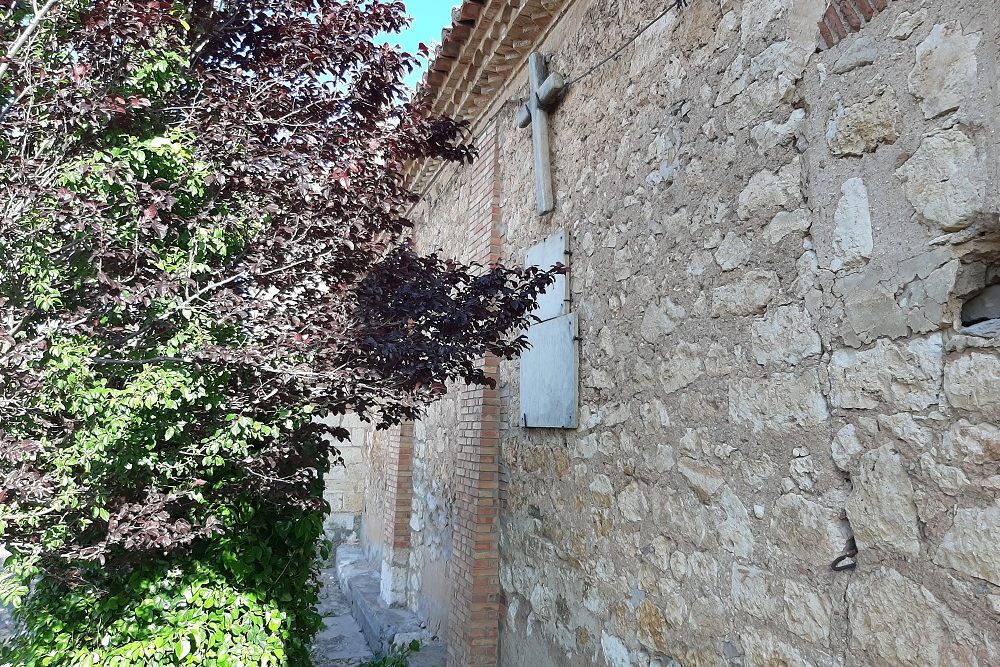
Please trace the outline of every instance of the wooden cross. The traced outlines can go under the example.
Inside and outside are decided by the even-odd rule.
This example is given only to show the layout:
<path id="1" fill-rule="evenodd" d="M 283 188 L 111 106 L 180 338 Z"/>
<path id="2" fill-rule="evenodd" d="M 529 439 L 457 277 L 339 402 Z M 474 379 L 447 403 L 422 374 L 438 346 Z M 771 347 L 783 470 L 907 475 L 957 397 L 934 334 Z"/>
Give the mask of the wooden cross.
<path id="1" fill-rule="evenodd" d="M 518 111 L 517 122 L 519 128 L 532 127 L 537 213 L 541 215 L 551 212 L 555 207 L 551 171 L 551 160 L 549 138 L 549 112 L 555 107 L 566 88 L 563 77 L 556 73 L 548 74 L 544 55 L 535 51 L 529 55 L 528 66 L 530 89 L 528 102 Z"/>

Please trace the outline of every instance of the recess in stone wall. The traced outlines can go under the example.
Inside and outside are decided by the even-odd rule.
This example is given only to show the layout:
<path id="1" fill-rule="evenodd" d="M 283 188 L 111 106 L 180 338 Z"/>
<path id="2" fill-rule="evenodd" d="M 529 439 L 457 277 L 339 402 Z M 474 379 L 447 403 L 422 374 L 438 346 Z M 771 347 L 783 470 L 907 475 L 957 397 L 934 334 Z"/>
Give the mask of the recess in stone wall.
<path id="1" fill-rule="evenodd" d="M 964 303 L 961 314 L 961 321 L 966 332 L 971 333 L 981 332 L 985 333 L 1000 334 L 1000 283 L 989 286 L 975 294 Z"/>

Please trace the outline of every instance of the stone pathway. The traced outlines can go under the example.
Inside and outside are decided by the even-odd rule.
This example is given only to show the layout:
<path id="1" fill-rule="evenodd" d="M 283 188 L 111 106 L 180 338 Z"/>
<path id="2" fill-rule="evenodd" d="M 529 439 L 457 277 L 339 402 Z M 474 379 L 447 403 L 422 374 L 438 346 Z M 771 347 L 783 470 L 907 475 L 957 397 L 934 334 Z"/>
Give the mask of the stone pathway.
<path id="1" fill-rule="evenodd" d="M 392 643 L 404 645 L 415 638 L 422 643 L 418 653 L 409 657 L 409 667 L 444 667 L 447 661 L 447 647 L 445 643 L 433 637 L 412 611 L 405 607 L 391 607 L 386 605 L 380 595 L 380 575 L 364 557 L 361 547 L 355 543 L 346 543 L 337 548 L 336 555 L 336 575 L 340 584 L 340 589 L 349 602 L 354 616 L 369 644 L 379 651 L 387 651 Z"/>
<path id="2" fill-rule="evenodd" d="M 321 573 L 323 587 L 320 594 L 319 612 L 323 615 L 325 626 L 315 638 L 313 653 L 315 667 L 355 667 L 373 655 L 359 626 L 352 615 L 350 604 L 342 592 L 338 582 L 335 567 L 328 567 Z"/>

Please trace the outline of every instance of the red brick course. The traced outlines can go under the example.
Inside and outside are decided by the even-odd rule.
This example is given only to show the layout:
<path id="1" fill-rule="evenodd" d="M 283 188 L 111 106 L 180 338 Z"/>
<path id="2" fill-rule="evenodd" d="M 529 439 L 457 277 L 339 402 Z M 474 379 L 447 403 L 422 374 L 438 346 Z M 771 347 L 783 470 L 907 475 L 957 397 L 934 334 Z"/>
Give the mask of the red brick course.
<path id="1" fill-rule="evenodd" d="M 859 32 L 865 25 L 873 20 L 877 15 L 888 7 L 889 0 L 832 0 L 818 25 L 819 35 L 818 40 L 820 48 L 825 50 L 836 45 L 850 34 Z"/>
<path id="2" fill-rule="evenodd" d="M 824 16 L 824 21 L 836 37 L 838 41 L 846 37 L 847 32 L 835 5 L 830 5 L 827 10 Z"/>
<path id="3" fill-rule="evenodd" d="M 866 0 L 855 0 L 855 4 L 857 5 L 857 9 L 860 11 L 866 22 L 870 22 L 876 13 L 877 13 L 873 6 Z"/>
<path id="4" fill-rule="evenodd" d="M 851 31 L 851 32 L 859 32 L 863 24 L 859 12 L 855 10 L 852 0 L 840 0 L 839 5 L 840 12 Z"/>
<path id="5" fill-rule="evenodd" d="M 835 38 L 830 28 L 825 21 L 819 22 L 820 38 L 822 43 L 829 44 L 836 44 L 839 38 Z"/>

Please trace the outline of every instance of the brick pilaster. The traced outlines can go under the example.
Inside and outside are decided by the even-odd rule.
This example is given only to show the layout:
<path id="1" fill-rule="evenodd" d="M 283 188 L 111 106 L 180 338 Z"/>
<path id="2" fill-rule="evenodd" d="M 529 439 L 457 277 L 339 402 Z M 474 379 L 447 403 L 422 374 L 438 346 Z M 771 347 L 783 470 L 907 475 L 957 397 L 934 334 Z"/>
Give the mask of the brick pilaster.
<path id="1" fill-rule="evenodd" d="M 496 667 L 498 655 L 500 592 L 498 530 L 499 510 L 500 402 L 497 390 L 487 387 L 467 387 L 461 395 L 459 447 L 456 474 L 456 496 L 453 520 L 453 552 L 450 568 L 452 587 L 452 601 L 449 618 L 448 665 L 458 667 Z M 488 130 L 479 143 L 480 156 L 473 168 L 469 218 L 470 256 L 465 259 L 488 265 L 501 260 L 502 240 L 498 231 L 500 214 L 499 153 L 495 126 Z M 497 359 L 491 355 L 481 361 L 489 377 L 497 378 Z"/>
<path id="2" fill-rule="evenodd" d="M 412 509 L 412 483 L 414 426 L 411 421 L 400 425 L 389 439 L 387 450 L 388 463 L 386 500 L 384 511 L 384 548 L 381 569 L 381 597 L 388 605 L 403 605 L 406 600 L 406 582 L 411 534 L 409 523 Z"/>

